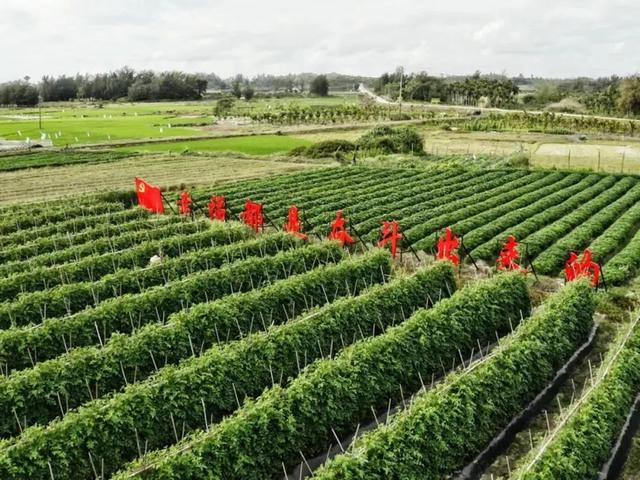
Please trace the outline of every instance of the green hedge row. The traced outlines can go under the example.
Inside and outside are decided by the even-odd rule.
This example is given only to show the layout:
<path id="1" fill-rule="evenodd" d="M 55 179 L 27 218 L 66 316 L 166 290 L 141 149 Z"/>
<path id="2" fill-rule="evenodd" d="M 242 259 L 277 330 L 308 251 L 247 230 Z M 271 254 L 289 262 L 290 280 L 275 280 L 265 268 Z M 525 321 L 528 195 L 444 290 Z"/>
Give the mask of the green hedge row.
<path id="1" fill-rule="evenodd" d="M 515 180 L 503 182 L 502 186 L 491 191 L 482 198 L 477 198 L 475 202 L 469 203 L 467 199 L 451 203 L 445 213 L 429 216 L 425 213 L 400 221 L 405 227 L 405 234 L 414 241 L 413 247 L 426 250 L 432 249 L 436 239 L 435 229 L 448 226 L 495 208 L 504 208 L 505 203 L 519 199 L 523 194 L 536 192 L 540 188 L 558 181 L 560 174 L 549 174 L 545 172 L 538 172 Z M 458 230 L 457 234 L 467 232 Z M 416 222 L 417 216 L 421 219 Z"/>
<path id="2" fill-rule="evenodd" d="M 544 197 L 540 197 L 537 201 L 534 201 L 523 207 L 515 209 L 488 223 L 477 228 L 465 235 L 464 239 L 465 245 L 468 249 L 472 250 L 478 247 L 484 243 L 493 239 L 500 234 L 513 226 L 520 224 L 533 216 L 546 211 L 556 206 L 569 199 L 574 195 L 583 191 L 603 178 L 599 175 L 590 175 L 585 177 L 583 174 L 571 174 L 566 177 L 566 183 L 562 189 Z"/>
<path id="3" fill-rule="evenodd" d="M 254 234 L 245 225 L 237 224 L 210 223 L 203 231 L 202 225 L 207 225 L 207 221 L 181 224 L 179 230 L 185 232 L 194 231 L 190 234 L 176 233 L 171 237 L 145 242 L 124 251 L 107 253 L 60 265 L 37 267 L 24 272 L 0 279 L 0 300 L 12 300 L 21 293 L 45 290 L 58 285 L 87 281 L 94 281 L 121 268 L 132 268 L 148 266 L 151 256 L 161 254 L 170 257 L 178 256 L 188 251 L 201 248 L 206 245 L 228 244 L 249 238 Z"/>
<path id="4" fill-rule="evenodd" d="M 383 218 L 387 216 L 391 209 L 399 209 L 407 206 L 409 199 L 413 200 L 412 204 L 427 200 L 433 200 L 435 196 L 445 194 L 464 186 L 464 181 L 473 177 L 454 171 L 435 174 L 431 172 L 421 173 L 414 173 L 410 178 L 400 182 L 385 182 L 377 188 L 371 189 L 365 194 L 349 200 L 348 205 L 345 201 L 340 205 L 348 219 L 355 225 L 361 224 L 374 217 L 378 227 Z M 320 205 L 309 212 L 311 225 L 327 225 L 333 218 L 338 205 L 334 205 L 332 209 L 323 209 Z M 361 229 L 357 228 L 358 232 L 362 234 Z M 406 195 L 410 191 L 414 195 Z"/>
<path id="5" fill-rule="evenodd" d="M 124 207 L 123 203 L 113 202 L 101 202 L 86 206 L 68 205 L 57 208 L 53 208 L 40 214 L 34 214 L 27 212 L 10 215 L 4 220 L 0 222 L 0 235 L 4 235 L 21 230 L 25 230 L 51 223 L 63 221 L 80 216 L 92 216 L 99 215 L 104 213 L 122 211 Z"/>
<path id="6" fill-rule="evenodd" d="M 602 262 L 608 261 L 609 256 L 622 249 L 627 242 L 633 237 L 633 234 L 640 223 L 640 202 L 631 207 L 626 212 L 619 216 L 617 220 L 598 237 L 593 241 L 589 247 L 593 254 L 595 260 Z"/>
<path id="7" fill-rule="evenodd" d="M 0 273 L 7 274 L 17 270 L 10 268 L 15 264 L 27 261 L 37 261 L 36 259 L 52 252 L 61 252 L 68 249 L 107 239 L 117 240 L 121 235 L 136 232 L 148 231 L 161 228 L 173 224 L 192 221 L 190 219 L 180 216 L 157 216 L 144 220 L 137 218 L 132 221 L 116 225 L 109 224 L 99 225 L 95 227 L 74 235 L 66 233 L 42 237 L 34 241 L 4 249 L 0 254 L 0 262 L 12 262 L 1 266 Z"/>
<path id="8" fill-rule="evenodd" d="M 513 189 L 513 194 L 518 193 L 518 196 L 508 195 L 501 195 L 478 205 L 484 205 L 484 209 L 469 207 L 453 217 L 448 224 L 454 231 L 463 233 L 470 232 L 477 228 L 482 227 L 495 221 L 499 221 L 505 216 L 517 209 L 526 207 L 538 199 L 554 193 L 577 180 L 572 177 L 567 181 L 568 177 L 562 174 L 550 174 L 544 178 L 528 185 Z M 415 244 L 420 248 L 426 249 L 434 245 L 437 240 L 436 234 L 433 233 Z M 472 216 L 467 216 L 469 211 Z"/>
<path id="9" fill-rule="evenodd" d="M 198 433 L 169 449 L 151 453 L 112 478 L 117 479 L 128 478 L 140 469 L 145 469 L 144 478 L 171 479 L 197 478 L 254 480 L 275 477 L 282 474 L 282 464 L 289 468 L 300 463 L 300 451 L 308 458 L 326 451 L 329 444 L 335 442 L 331 428 L 340 436 L 353 432 L 359 423 L 371 419 L 371 408 L 386 407 L 388 399 L 400 397 L 400 388 L 406 394 L 420 387 L 420 375 L 427 382 L 461 352 L 466 356 L 479 342 L 485 345 L 498 334 L 509 331 L 510 319 L 515 323 L 529 311 L 529 298 L 525 280 L 522 276 L 502 275 L 460 290 L 449 299 L 442 300 L 432 309 L 419 311 L 401 325 L 388 329 L 384 335 L 358 342 L 340 353 L 336 358 L 317 361 L 310 366 L 285 389 L 276 386 L 266 391 L 255 401 L 249 401 L 233 415 L 205 432 Z"/>
<path id="10" fill-rule="evenodd" d="M 41 323 L 42 315 L 46 311 L 46 318 L 60 317 L 78 312 L 90 306 L 95 306 L 106 300 L 128 294 L 140 293 L 149 288 L 178 280 L 196 272 L 220 267 L 224 264 L 254 256 L 272 255 L 280 251 L 296 247 L 302 244 L 302 240 L 287 233 L 280 232 L 254 239 L 201 249 L 173 258 L 166 259 L 159 264 L 137 269 L 121 269 L 112 274 L 106 275 L 94 282 L 80 282 L 57 286 L 43 291 L 21 294 L 15 302 L 0 303 L 0 328 Z"/>
<path id="11" fill-rule="evenodd" d="M 553 275 L 563 268 L 564 261 L 568 258 L 569 251 L 579 251 L 585 248 L 600 234 L 631 207 L 640 200 L 640 184 L 637 184 L 621 197 L 593 215 L 587 220 L 540 254 L 533 264 L 539 273 L 546 275 Z"/>
<path id="12" fill-rule="evenodd" d="M 320 213 L 324 213 L 326 217 L 315 219 L 314 224 L 317 222 L 326 224 L 335 217 L 335 211 L 357 203 L 361 197 L 368 198 L 378 192 L 379 198 L 385 198 L 386 192 L 400 186 L 420 182 L 428 182 L 433 173 L 400 169 L 395 172 L 388 172 L 382 176 L 378 176 L 357 182 L 351 182 L 346 188 L 337 190 L 332 189 L 326 189 L 318 195 L 299 201 L 300 205 L 304 206 L 307 216 L 312 217 Z M 286 209 L 287 203 L 282 206 Z"/>
<path id="13" fill-rule="evenodd" d="M 5 276 L 40 267 L 48 267 L 81 260 L 87 257 L 96 256 L 107 253 L 113 253 L 135 247 L 142 242 L 161 239 L 174 236 L 178 234 L 188 234 L 202 231 L 208 228 L 210 224 L 208 221 L 199 221 L 195 222 L 182 220 L 185 217 L 168 216 L 157 218 L 162 221 L 153 224 L 137 221 L 137 229 L 124 229 L 119 235 L 108 237 L 97 237 L 86 242 L 68 246 L 54 251 L 40 253 L 26 259 L 12 262 L 0 266 L 0 275 Z"/>
<path id="14" fill-rule="evenodd" d="M 304 182 L 314 182 L 329 181 L 335 178 L 339 178 L 350 175 L 358 171 L 358 169 L 352 168 L 331 168 L 322 168 L 293 173 L 288 173 L 247 181 L 232 181 L 224 183 L 207 188 L 201 188 L 194 190 L 193 195 L 194 199 L 199 202 L 207 202 L 211 195 L 224 195 L 231 200 L 239 202 L 252 195 L 260 196 L 281 191 L 282 188 L 295 187 Z"/>
<path id="15" fill-rule="evenodd" d="M 379 232 L 381 219 L 399 219 L 407 217 L 422 211 L 426 208 L 432 208 L 440 206 L 447 202 L 458 199 L 462 196 L 472 196 L 493 188 L 498 187 L 501 183 L 496 172 L 485 171 L 487 172 L 467 172 L 452 175 L 450 182 L 443 182 L 432 190 L 419 186 L 409 190 L 401 189 L 402 198 L 392 205 L 388 205 L 379 200 L 375 205 L 369 205 L 369 209 L 365 210 L 366 217 L 356 219 L 356 229 L 364 236 L 368 238 L 374 238 L 373 232 Z"/>
<path id="16" fill-rule="evenodd" d="M 403 309 L 408 312 L 421 307 L 428 301 L 427 294 L 437 295 L 440 289 L 445 289 L 445 277 L 453 282 L 453 272 L 448 265 L 436 274 L 422 275 L 375 287 L 359 296 L 343 298 L 310 314 L 262 332 L 247 336 L 242 340 L 209 350 L 200 357 L 190 359 L 176 367 L 165 368 L 147 381 L 132 385 L 116 396 L 89 404 L 53 423 L 42 434 L 27 432 L 12 446 L 7 448 L 15 464 L 28 450 L 31 460 L 25 463 L 25 474 L 31 478 L 38 478 L 38 470 L 46 474 L 48 459 L 57 469 L 56 474 L 68 479 L 85 478 L 90 475 L 91 467 L 84 453 L 84 446 L 89 445 L 105 459 L 105 472 L 110 473 L 137 455 L 136 434 L 152 449 L 176 442 L 175 432 L 163 420 L 171 417 L 181 433 L 184 424 L 185 432 L 204 427 L 204 409 L 209 422 L 214 422 L 237 408 L 236 397 L 257 395 L 266 387 L 296 375 L 306 362 L 339 350 L 345 345 L 358 338 L 361 330 L 371 336 L 377 322 L 390 323 L 394 312 L 399 318 Z M 64 457 L 57 461 L 61 438 L 67 438 Z M 97 426 L 92 420 L 97 417 L 106 418 Z"/>
<path id="17" fill-rule="evenodd" d="M 280 215 L 282 209 L 286 208 L 292 203 L 297 202 L 302 204 L 310 199 L 316 199 L 325 195 L 329 192 L 334 193 L 343 192 L 362 182 L 371 182 L 383 175 L 382 170 L 367 168 L 357 168 L 353 169 L 338 169 L 344 174 L 328 179 L 305 179 L 293 184 L 283 185 L 278 189 L 269 193 L 263 194 L 251 191 L 242 196 L 226 195 L 227 206 L 238 212 L 243 208 L 245 199 L 250 198 L 264 204 L 265 211 L 271 215 Z"/>
<path id="18" fill-rule="evenodd" d="M 384 281 L 390 272 L 390 257 L 385 251 L 377 251 L 286 278 L 266 287 L 248 292 L 235 294 L 213 302 L 197 305 L 189 309 L 170 316 L 166 325 L 151 324 L 130 335 L 113 335 L 104 348 L 96 347 L 77 348 L 63 355 L 12 375 L 5 381 L 0 381 L 0 411 L 9 412 L 13 410 L 30 425 L 37 423 L 44 424 L 60 414 L 58 395 L 64 398 L 65 407 L 74 408 L 92 399 L 98 391 L 101 396 L 125 387 L 125 378 L 141 380 L 152 374 L 156 367 L 178 363 L 181 359 L 191 356 L 193 347 L 205 351 L 220 340 L 237 339 L 250 332 L 264 329 L 267 325 L 284 323 L 309 307 L 321 305 L 340 296 L 357 294 L 367 286 Z M 1 415 L 1 436 L 18 434 L 18 426 L 13 415 Z M 252 371 L 246 370 L 241 372 L 247 376 Z"/>
<path id="19" fill-rule="evenodd" d="M 98 226 L 108 224 L 113 226 L 136 220 L 148 219 L 151 215 L 149 211 L 141 208 L 136 208 L 87 217 L 78 216 L 64 222 L 49 224 L 39 227 L 26 230 L 17 231 L 7 235 L 0 235 L 0 245 L 4 248 L 12 248 L 30 242 L 38 241 L 53 235 L 78 235 Z"/>
<path id="20" fill-rule="evenodd" d="M 612 186 L 602 193 L 565 216 L 551 224 L 547 222 L 547 226 L 536 231 L 527 237 L 526 241 L 531 258 L 536 257 L 566 234 L 590 219 L 601 210 L 618 199 L 637 183 L 637 179 L 630 177 L 623 177 Z"/>
<path id="21" fill-rule="evenodd" d="M 168 315 L 198 303 L 207 302 L 238 291 L 247 291 L 278 279 L 285 278 L 293 274 L 305 272 L 320 264 L 334 263 L 342 258 L 345 253 L 337 242 L 324 242 L 266 257 L 254 257 L 212 270 L 195 273 L 182 280 L 176 281 L 163 286 L 154 287 L 139 294 L 129 294 L 108 300 L 94 307 L 68 317 L 47 319 L 36 327 L 16 327 L 0 331 L 0 361 L 7 364 L 9 369 L 24 369 L 37 362 L 53 358 L 65 352 L 66 348 L 95 345 L 105 341 L 115 332 L 129 333 L 148 323 L 164 323 Z"/>
<path id="22" fill-rule="evenodd" d="M 429 478 L 446 478 L 470 461 L 553 379 L 557 370 L 567 362 L 577 348 L 586 341 L 593 324 L 594 303 L 590 288 L 586 282 L 573 282 L 547 301 L 543 310 L 527 321 L 490 356 L 474 368 L 451 375 L 441 384 L 417 397 L 408 409 L 393 417 L 390 423 L 364 435 L 349 454 L 338 456 L 325 467 L 315 472 L 314 478 L 321 480 L 352 478 L 376 480 L 409 480 Z"/>
<path id="23" fill-rule="evenodd" d="M 527 480 L 561 478 L 565 480 L 578 480 L 596 478 L 601 467 L 607 461 L 628 414 L 640 389 L 640 334 L 636 330 L 617 357 L 610 355 L 604 359 L 607 368 L 611 365 L 610 369 L 604 378 L 600 377 L 604 374 L 603 367 L 595 374 L 595 378 L 602 378 L 601 382 L 589 393 L 577 410 L 542 453 L 535 463 L 531 463 L 531 458 L 526 459 L 523 467 L 514 473 L 512 478 Z M 532 455 L 538 451 L 534 450 Z"/>
<path id="24" fill-rule="evenodd" d="M 607 284 L 619 285 L 624 283 L 637 276 L 640 271 L 640 231 L 638 231 L 624 248 L 617 253 L 610 261 L 606 263 L 604 269 Z"/>
<path id="25" fill-rule="evenodd" d="M 518 224 L 510 227 L 503 232 L 475 248 L 471 251 L 471 255 L 475 258 L 479 258 L 487 260 L 495 260 L 502 246 L 507 239 L 508 235 L 513 235 L 520 241 L 525 240 L 530 235 L 551 224 L 563 216 L 571 214 L 575 209 L 579 208 L 613 186 L 619 179 L 613 176 L 604 176 L 594 185 L 578 193 L 562 203 L 530 217 Z"/>

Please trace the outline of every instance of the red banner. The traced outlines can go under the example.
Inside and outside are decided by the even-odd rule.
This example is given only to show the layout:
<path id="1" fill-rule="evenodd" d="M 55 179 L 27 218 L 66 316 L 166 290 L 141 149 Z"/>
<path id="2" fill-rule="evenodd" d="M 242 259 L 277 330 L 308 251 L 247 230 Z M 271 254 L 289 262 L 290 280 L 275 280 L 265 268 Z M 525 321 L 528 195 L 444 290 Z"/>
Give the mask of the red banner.
<path id="1" fill-rule="evenodd" d="M 516 239 L 513 235 L 509 235 L 508 239 L 499 254 L 497 262 L 497 268 L 500 270 L 514 271 L 519 270 L 523 267 L 517 262 L 520 258 L 520 253 L 518 247 L 519 245 Z"/>
<path id="2" fill-rule="evenodd" d="M 257 232 L 264 227 L 264 223 L 263 206 L 261 203 L 254 202 L 248 199 L 245 203 L 245 207 L 244 211 L 239 215 L 244 222 L 244 223 L 253 229 Z"/>
<path id="3" fill-rule="evenodd" d="M 355 243 L 355 241 L 348 232 L 346 226 L 346 220 L 343 216 L 342 210 L 338 210 L 336 214 L 336 219 L 332 222 L 331 227 L 331 231 L 328 236 L 328 240 L 336 240 L 340 242 L 343 246 L 350 245 Z"/>
<path id="4" fill-rule="evenodd" d="M 136 192 L 139 206 L 156 213 L 164 213 L 164 207 L 163 200 L 160 188 L 152 185 L 142 179 L 135 177 L 134 179 Z"/>
<path id="5" fill-rule="evenodd" d="M 456 252 L 460 245 L 460 239 L 454 235 L 451 229 L 448 226 L 445 230 L 445 235 L 438 239 L 436 256 L 437 260 L 446 260 L 450 261 L 455 265 L 459 265 L 460 261 L 460 258 Z"/>
<path id="6" fill-rule="evenodd" d="M 396 258 L 397 252 L 398 243 L 403 237 L 399 230 L 399 226 L 397 221 L 384 221 L 382 230 L 381 235 L 381 239 L 378 244 L 379 247 L 383 247 L 387 244 L 391 245 L 390 246 L 391 252 L 393 258 Z"/>
<path id="7" fill-rule="evenodd" d="M 284 230 L 295 235 L 304 240 L 308 240 L 308 236 L 302 233 L 301 223 L 299 217 L 299 210 L 296 205 L 292 205 L 288 211 L 287 222 L 284 226 Z"/>
<path id="8" fill-rule="evenodd" d="M 570 252 L 569 258 L 565 263 L 565 277 L 568 282 L 581 277 L 586 277 L 591 279 L 591 284 L 594 288 L 598 286 L 601 269 L 600 265 L 592 259 L 592 252 L 587 248 L 579 259 L 578 256 L 575 252 Z"/>
<path id="9" fill-rule="evenodd" d="M 180 198 L 177 202 L 179 209 L 179 213 L 183 215 L 189 215 L 191 212 L 191 207 L 192 201 L 189 192 L 185 192 L 180 193 Z"/>
<path id="10" fill-rule="evenodd" d="M 220 195 L 215 196 L 211 196 L 211 199 L 208 205 L 208 210 L 210 220 L 226 221 L 226 206 L 225 197 Z"/>

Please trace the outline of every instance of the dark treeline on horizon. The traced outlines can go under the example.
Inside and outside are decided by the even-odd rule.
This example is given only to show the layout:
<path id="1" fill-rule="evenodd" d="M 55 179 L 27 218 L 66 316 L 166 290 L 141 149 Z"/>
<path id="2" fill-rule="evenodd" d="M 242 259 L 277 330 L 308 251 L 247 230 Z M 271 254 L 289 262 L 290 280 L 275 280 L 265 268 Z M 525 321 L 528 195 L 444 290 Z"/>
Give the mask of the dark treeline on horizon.
<path id="1" fill-rule="evenodd" d="M 575 113 L 626 114 L 640 115 L 640 77 L 634 76 L 624 78 L 616 76 L 596 78 L 583 77 L 566 79 L 517 76 L 512 77 L 502 74 L 476 72 L 470 75 L 435 76 L 424 72 L 406 73 L 400 68 L 394 72 L 381 74 L 378 78 L 334 73 L 321 74 L 303 73 L 282 75 L 262 74 L 251 77 L 240 74 L 225 78 L 212 73 L 187 73 L 178 71 L 156 72 L 148 70 L 135 70 L 127 66 L 114 71 L 96 74 L 77 74 L 73 76 L 45 76 L 35 83 L 28 77 L 0 85 L 0 105 L 34 106 L 41 102 L 80 100 L 117 101 L 200 100 L 208 92 L 214 96 L 227 94 L 248 100 L 261 95 L 300 95 L 309 93 L 323 96 L 330 92 L 354 92 L 362 82 L 378 94 L 394 100 L 434 102 L 451 104 L 509 108 L 548 108 Z M 320 78 L 327 88 L 319 91 L 317 87 Z"/>

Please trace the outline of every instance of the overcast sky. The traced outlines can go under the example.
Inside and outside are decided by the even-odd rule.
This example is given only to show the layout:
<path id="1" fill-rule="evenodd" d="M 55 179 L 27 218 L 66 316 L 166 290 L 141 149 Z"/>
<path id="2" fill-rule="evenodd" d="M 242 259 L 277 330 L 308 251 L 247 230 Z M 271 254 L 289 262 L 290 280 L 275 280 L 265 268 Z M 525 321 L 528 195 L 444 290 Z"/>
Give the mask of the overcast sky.
<path id="1" fill-rule="evenodd" d="M 0 0 L 0 82 L 28 75 L 37 80 L 44 74 L 96 73 L 128 65 L 137 69 L 177 69 L 193 72 L 214 72 L 224 77 L 240 72 L 249 75 L 263 72 L 277 74 L 296 72 L 336 72 L 376 76 L 403 64 L 407 71 L 425 70 L 433 74 L 461 74 L 475 71 L 559 77 L 621 75 L 640 72 L 640 0 L 303 0 Z"/>

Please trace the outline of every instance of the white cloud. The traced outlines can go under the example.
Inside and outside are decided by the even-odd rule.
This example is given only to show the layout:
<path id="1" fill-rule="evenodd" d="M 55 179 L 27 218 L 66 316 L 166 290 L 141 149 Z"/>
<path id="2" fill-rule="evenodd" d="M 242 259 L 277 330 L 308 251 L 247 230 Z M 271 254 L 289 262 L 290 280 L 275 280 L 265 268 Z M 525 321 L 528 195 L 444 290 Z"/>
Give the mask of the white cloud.
<path id="1" fill-rule="evenodd" d="M 485 39 L 490 36 L 492 36 L 497 33 L 501 30 L 504 24 L 503 20 L 496 20 L 482 26 L 479 30 L 475 31 L 472 36 L 473 40 L 477 41 L 481 41 Z"/>
<path id="2" fill-rule="evenodd" d="M 625 42 L 624 41 L 620 41 L 613 44 L 612 51 L 614 53 L 620 53 L 624 50 L 625 46 Z"/>
<path id="3" fill-rule="evenodd" d="M 472 0 L 420 2 L 413 0 L 325 0 L 321 3 L 295 0 L 112 0 L 105 2 L 94 0 L 3 0 L 0 9 L 0 31 L 2 35 L 2 59 L 0 65 L 0 81 L 30 76 L 36 78 L 49 74 L 104 71 L 126 65 L 141 69 L 182 69 L 194 72 L 214 72 L 224 77 L 239 72 L 246 74 L 327 71 L 372 75 L 404 65 L 408 71 L 425 70 L 434 73 L 470 73 L 476 70 L 554 76 L 629 74 L 640 70 L 640 51 L 624 47 L 640 43 L 640 31 L 635 24 L 640 15 L 640 3 L 635 0 L 518 0 Z"/>

